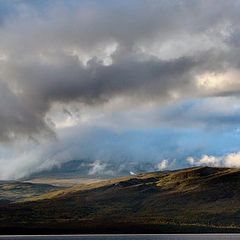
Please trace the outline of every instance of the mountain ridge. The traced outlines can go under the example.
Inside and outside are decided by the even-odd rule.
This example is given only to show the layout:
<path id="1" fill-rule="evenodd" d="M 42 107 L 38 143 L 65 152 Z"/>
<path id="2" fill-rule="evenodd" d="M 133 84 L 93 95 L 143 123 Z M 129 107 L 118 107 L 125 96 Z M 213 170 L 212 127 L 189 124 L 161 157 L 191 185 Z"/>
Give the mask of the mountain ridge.
<path id="1" fill-rule="evenodd" d="M 170 232 L 218 232 L 227 231 L 236 232 L 240 232 L 240 169 L 228 168 L 196 167 L 192 168 L 163 172 L 154 172 L 101 181 L 96 183 L 82 184 L 78 184 L 72 187 L 49 192 L 41 195 L 28 198 L 21 202 L 0 205 L 0 229 L 8 229 L 15 228 L 33 230 L 38 232 L 40 228 L 55 231 L 62 230 L 80 233 L 86 232 L 91 233 L 131 232 L 133 227 L 134 231 L 140 233 L 147 232 L 151 233 Z M 31 228 L 29 229 L 29 223 L 31 223 Z"/>

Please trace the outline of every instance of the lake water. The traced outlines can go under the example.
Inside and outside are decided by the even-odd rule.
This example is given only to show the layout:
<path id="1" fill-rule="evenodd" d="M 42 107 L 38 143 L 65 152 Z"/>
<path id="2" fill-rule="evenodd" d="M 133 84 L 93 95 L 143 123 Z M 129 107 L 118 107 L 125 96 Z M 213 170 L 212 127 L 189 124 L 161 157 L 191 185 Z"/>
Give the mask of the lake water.
<path id="1" fill-rule="evenodd" d="M 25 240 L 23 239 L 30 240 L 83 240 L 230 240 L 240 240 L 240 234 L 200 234 L 202 235 L 194 234 L 176 234 L 170 235 L 165 234 L 161 235 L 93 235 L 79 235 L 57 236 L 0 236 L 0 240 Z"/>

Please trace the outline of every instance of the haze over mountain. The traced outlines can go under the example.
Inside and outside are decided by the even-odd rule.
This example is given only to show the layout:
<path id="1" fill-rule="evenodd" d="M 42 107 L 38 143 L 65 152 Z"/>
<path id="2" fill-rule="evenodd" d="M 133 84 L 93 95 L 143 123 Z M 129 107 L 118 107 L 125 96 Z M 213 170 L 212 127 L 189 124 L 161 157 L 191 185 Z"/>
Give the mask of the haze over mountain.
<path id="1" fill-rule="evenodd" d="M 240 50 L 240 19 L 239 14 L 240 2 L 235 0 L 213 0 L 209 1 L 179 0 L 131 0 L 99 0 L 34 0 L 0 0 L 0 180 L 22 179 L 38 173 L 60 167 L 69 162 L 77 160 L 84 162 L 80 170 L 91 178 L 97 175 L 112 177 L 149 171 L 168 170 L 200 165 L 240 167 L 239 103 Z"/>

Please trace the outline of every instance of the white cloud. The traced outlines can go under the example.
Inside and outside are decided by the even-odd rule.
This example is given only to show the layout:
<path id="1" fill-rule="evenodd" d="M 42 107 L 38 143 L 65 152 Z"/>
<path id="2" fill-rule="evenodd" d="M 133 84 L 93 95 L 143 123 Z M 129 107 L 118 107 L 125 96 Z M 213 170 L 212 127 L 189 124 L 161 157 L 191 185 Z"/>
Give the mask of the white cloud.
<path id="1" fill-rule="evenodd" d="M 233 92 L 240 88 L 239 79 L 240 73 L 239 69 L 228 69 L 228 70 L 221 73 L 211 72 L 206 72 L 197 76 L 196 78 L 198 89 L 204 93 L 208 94 L 217 94 L 221 92 Z"/>
<path id="2" fill-rule="evenodd" d="M 188 157 L 186 160 L 188 163 L 194 166 L 202 166 L 221 167 L 240 167 L 240 152 L 236 152 L 234 153 L 230 153 L 226 155 L 222 156 L 203 155 L 201 158 L 197 159 L 198 158 Z"/>
<path id="3" fill-rule="evenodd" d="M 93 163 L 89 165 L 92 167 L 89 171 L 89 175 L 91 175 L 102 174 L 106 168 L 107 166 L 107 165 L 99 160 L 97 160 Z"/>
<path id="4" fill-rule="evenodd" d="M 225 165 L 229 167 L 240 167 L 240 154 L 239 152 L 237 153 L 232 153 L 226 156 L 224 162 L 225 160 Z"/>
<path id="5" fill-rule="evenodd" d="M 157 169 L 161 171 L 166 169 L 166 167 L 167 169 L 169 165 L 169 161 L 165 159 L 161 161 L 156 165 Z"/>

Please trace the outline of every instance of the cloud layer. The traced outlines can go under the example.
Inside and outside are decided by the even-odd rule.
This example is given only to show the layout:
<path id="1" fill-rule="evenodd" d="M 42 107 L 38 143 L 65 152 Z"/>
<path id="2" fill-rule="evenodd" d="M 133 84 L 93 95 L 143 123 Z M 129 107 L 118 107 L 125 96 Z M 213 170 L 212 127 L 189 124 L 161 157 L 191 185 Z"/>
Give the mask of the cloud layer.
<path id="1" fill-rule="evenodd" d="M 240 166 L 240 153 L 238 152 L 234 153 L 231 153 L 224 156 L 217 156 L 205 155 L 203 156 L 199 159 L 195 159 L 192 157 L 188 157 L 187 160 L 191 165 L 199 166 L 203 166 L 222 167 L 235 167 L 239 168 Z"/>
<path id="2" fill-rule="evenodd" d="M 64 154 L 60 158 L 65 160 L 86 159 L 98 169 L 105 170 L 108 162 L 115 162 L 117 170 L 121 164 L 119 159 L 136 159 L 137 151 L 128 150 L 142 144 L 136 138 L 131 141 L 132 136 L 145 133 L 147 143 L 143 153 L 144 159 L 136 163 L 151 162 L 151 166 L 162 169 L 168 164 L 173 167 L 169 159 L 175 159 L 175 167 L 184 166 L 184 157 L 192 153 L 196 158 L 200 154 L 224 154 L 238 150 L 236 143 L 226 147 L 225 152 L 221 152 L 222 140 L 216 140 L 218 145 L 214 148 L 215 136 L 221 134 L 234 136 L 238 131 L 240 86 L 239 82 L 240 64 L 239 54 L 240 32 L 239 1 L 213 1 L 120 1 L 48 1 L 8 1 L 0 0 L 0 139 L 2 146 L 2 163 L 9 162 L 0 173 L 0 179 L 26 175 L 35 171 L 40 171 L 43 163 L 50 167 L 59 161 L 52 160 L 51 153 L 58 154 L 68 147 L 68 158 Z M 89 138 L 91 145 L 98 144 L 101 138 L 110 139 L 109 132 L 116 136 L 110 151 L 106 146 L 102 146 L 103 158 L 100 163 L 98 158 L 81 149 L 77 151 L 70 149 L 67 143 L 69 138 L 84 145 L 84 139 Z M 7 151 L 18 152 L 16 145 L 20 142 L 24 145 L 24 151 L 33 154 L 30 161 L 22 157 L 11 156 Z M 184 150 L 176 150 L 170 155 L 172 144 L 179 145 L 175 132 L 180 135 L 181 142 L 185 138 L 189 143 L 188 147 L 183 141 Z M 122 134 L 131 136 L 126 145 L 121 145 Z M 200 144 L 203 135 L 209 143 L 209 147 L 204 147 Z M 72 135 L 65 140 L 62 130 Z M 24 170 L 16 170 L 23 161 Z M 158 139 L 158 143 L 154 142 L 151 148 L 151 139 Z M 46 148 L 50 140 L 52 149 Z M 151 156 L 153 147 L 156 155 Z M 167 140 L 161 138 L 168 134 Z M 169 154 L 162 154 L 163 150 Z"/>
<path id="3" fill-rule="evenodd" d="M 1 58 L 1 87 L 5 94 L 1 94 L 2 98 L 7 100 L 9 104 L 7 111 L 4 102 L 0 108 L 2 123 L 1 135 L 3 139 L 10 139 L 12 135 L 17 135 L 21 134 L 30 136 L 43 130 L 49 130 L 45 118 L 52 105 L 60 102 L 66 104 L 75 101 L 90 105 L 95 104 L 103 104 L 117 97 L 127 97 L 139 102 L 164 101 L 209 95 L 238 94 L 234 82 L 232 88 L 216 87 L 212 84 L 211 74 L 220 74 L 228 67 L 236 68 L 238 64 L 236 60 L 236 49 L 237 39 L 235 27 L 238 16 L 234 9 L 235 2 L 217 4 L 213 1 L 207 3 L 200 1 L 198 3 L 183 1 L 176 2 L 154 1 L 150 4 L 145 1 L 116 4 L 106 1 L 102 6 L 96 2 L 62 2 L 51 4 L 47 3 L 49 8 L 41 10 L 42 6 L 35 6 L 22 1 L 12 4 L 12 11 L 17 12 L 16 16 L 6 14 L 5 18 L 0 29 L 1 39 L 0 54 Z M 175 53 L 175 46 L 183 44 L 188 36 L 203 37 L 203 42 L 197 43 L 197 50 L 192 42 L 182 54 Z M 15 126 L 3 118 L 11 118 Z M 188 21 L 189 17 L 194 17 L 192 21 Z M 204 73 L 205 80 L 201 78 Z"/>

